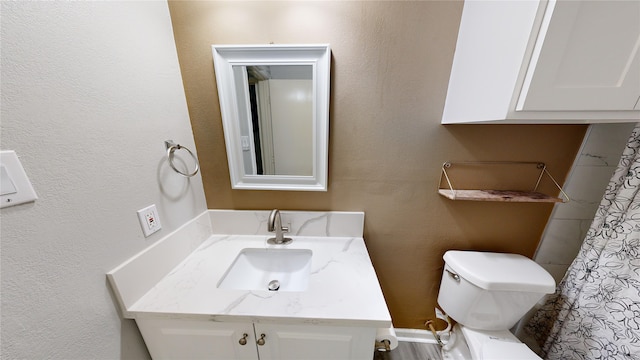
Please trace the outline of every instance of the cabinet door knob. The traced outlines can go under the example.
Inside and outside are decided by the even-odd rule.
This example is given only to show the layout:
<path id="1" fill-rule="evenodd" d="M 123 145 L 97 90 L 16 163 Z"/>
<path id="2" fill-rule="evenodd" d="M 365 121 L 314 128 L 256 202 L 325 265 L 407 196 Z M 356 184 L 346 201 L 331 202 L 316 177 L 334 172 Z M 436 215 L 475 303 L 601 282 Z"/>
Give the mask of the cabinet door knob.
<path id="1" fill-rule="evenodd" d="M 258 338 L 257 343 L 259 346 L 263 346 L 265 343 L 265 339 L 266 335 L 264 334 L 265 333 L 261 334 L 259 340 Z"/>
<path id="2" fill-rule="evenodd" d="M 244 333 L 242 338 L 239 340 L 239 344 L 244 346 L 245 345 L 247 344 L 247 340 L 248 334 L 246 333 Z"/>

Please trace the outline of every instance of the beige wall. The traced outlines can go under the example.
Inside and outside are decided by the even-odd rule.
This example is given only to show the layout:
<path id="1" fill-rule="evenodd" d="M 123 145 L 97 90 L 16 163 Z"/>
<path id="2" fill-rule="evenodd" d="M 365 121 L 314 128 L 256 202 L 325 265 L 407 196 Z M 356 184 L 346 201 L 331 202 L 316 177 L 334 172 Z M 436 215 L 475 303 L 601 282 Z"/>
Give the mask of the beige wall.
<path id="1" fill-rule="evenodd" d="M 266 2 L 178 1 L 169 3 L 193 129 L 202 168 L 202 175 L 209 208 L 254 209 L 358 210 L 366 212 L 365 239 L 396 326 L 402 328 L 422 328 L 426 319 L 432 318 L 443 264 L 442 255 L 446 249 L 472 249 L 512 252 L 532 256 L 552 208 L 550 204 L 467 202 L 446 200 L 437 194 L 441 163 L 447 160 L 515 160 L 544 161 L 558 180 L 564 179 L 586 130 L 586 126 L 440 125 L 462 6 L 459 1 L 391 2 Z M 329 192 L 231 191 L 210 44 L 265 44 L 272 43 L 329 43 L 333 49 L 330 124 Z"/>

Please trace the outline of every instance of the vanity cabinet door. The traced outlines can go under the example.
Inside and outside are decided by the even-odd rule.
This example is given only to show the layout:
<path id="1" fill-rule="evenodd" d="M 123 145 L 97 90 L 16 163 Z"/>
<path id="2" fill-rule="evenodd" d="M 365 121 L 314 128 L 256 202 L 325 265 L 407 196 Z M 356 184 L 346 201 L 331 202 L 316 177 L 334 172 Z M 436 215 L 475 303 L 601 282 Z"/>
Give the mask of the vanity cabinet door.
<path id="1" fill-rule="evenodd" d="M 143 336 L 144 340 L 151 355 L 154 360 L 163 359 L 207 359 L 214 360 L 219 359 L 254 360 L 258 359 L 257 350 L 252 323 L 219 323 L 207 321 L 168 319 L 137 319 L 136 322 Z M 246 333 L 246 343 L 240 340 L 244 338 Z"/>
<path id="2" fill-rule="evenodd" d="M 259 360 L 287 360 L 312 359 L 323 360 L 329 359 L 336 360 L 355 360 L 359 359 L 368 360 L 373 358 L 376 330 L 371 328 L 339 327 L 305 325 L 259 324 L 255 323 L 255 334 L 258 339 L 264 334 L 264 345 L 258 345 Z"/>

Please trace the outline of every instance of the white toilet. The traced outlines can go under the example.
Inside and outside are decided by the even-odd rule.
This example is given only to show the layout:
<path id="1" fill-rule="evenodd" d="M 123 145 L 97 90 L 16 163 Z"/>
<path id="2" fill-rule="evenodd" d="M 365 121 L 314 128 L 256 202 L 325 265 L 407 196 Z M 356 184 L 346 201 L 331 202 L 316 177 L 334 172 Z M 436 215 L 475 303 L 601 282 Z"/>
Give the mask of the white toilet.
<path id="1" fill-rule="evenodd" d="M 445 265 L 437 302 L 445 313 L 457 322 L 449 342 L 443 351 L 443 358 L 448 359 L 507 359 L 511 360 L 524 359 L 540 359 L 535 353 L 517 339 L 509 330 L 545 295 L 555 292 L 555 281 L 549 273 L 533 261 L 523 256 L 514 254 L 450 250 L 444 254 Z"/>

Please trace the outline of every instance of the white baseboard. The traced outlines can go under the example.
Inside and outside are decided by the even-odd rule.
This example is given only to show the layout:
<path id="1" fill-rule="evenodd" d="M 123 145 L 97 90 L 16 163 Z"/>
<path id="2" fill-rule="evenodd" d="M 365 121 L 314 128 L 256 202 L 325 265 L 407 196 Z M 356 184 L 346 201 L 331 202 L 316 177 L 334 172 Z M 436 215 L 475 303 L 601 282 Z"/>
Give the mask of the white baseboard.
<path id="1" fill-rule="evenodd" d="M 399 342 L 400 341 L 410 342 L 429 343 L 436 344 L 437 342 L 431 331 L 426 330 L 414 329 L 408 329 L 396 328 L 394 329 Z M 443 341 L 448 339 L 448 335 L 441 335 Z"/>

